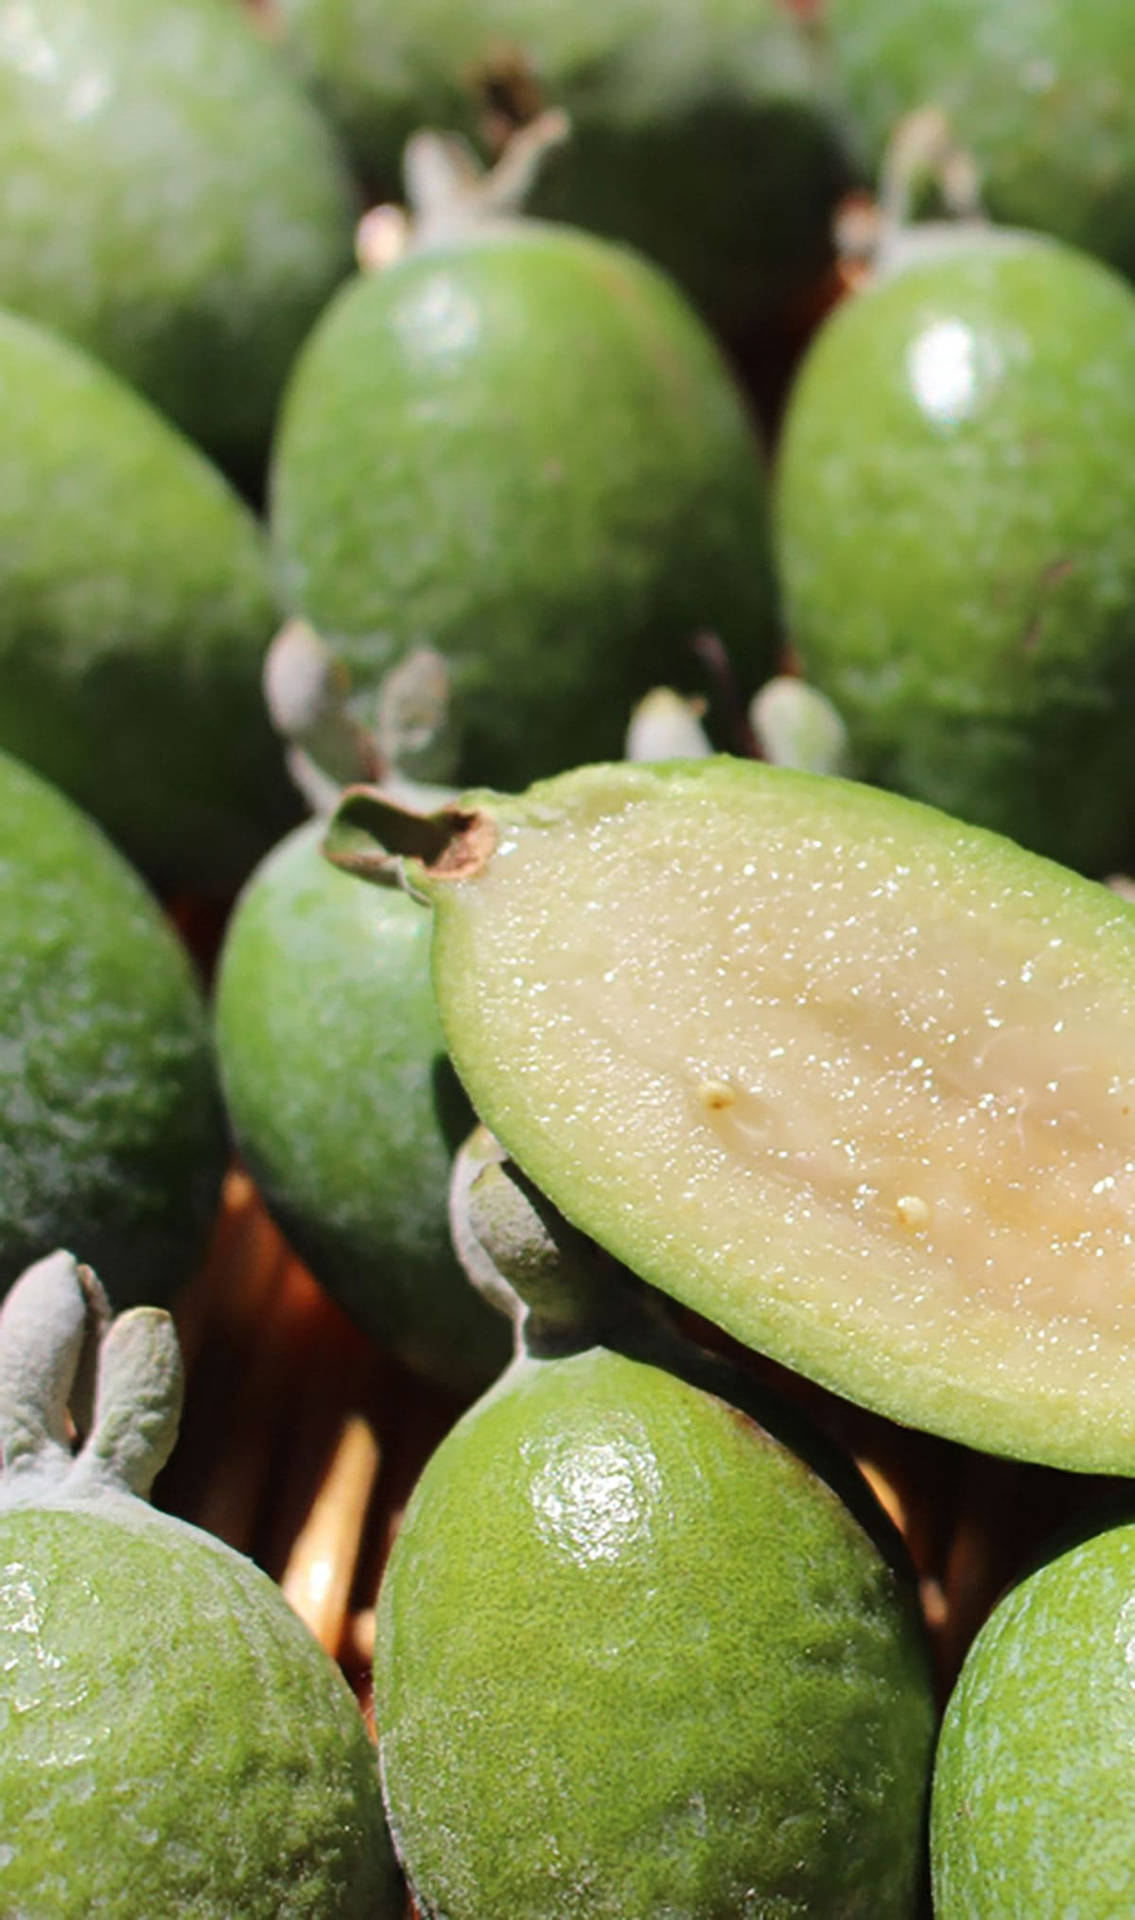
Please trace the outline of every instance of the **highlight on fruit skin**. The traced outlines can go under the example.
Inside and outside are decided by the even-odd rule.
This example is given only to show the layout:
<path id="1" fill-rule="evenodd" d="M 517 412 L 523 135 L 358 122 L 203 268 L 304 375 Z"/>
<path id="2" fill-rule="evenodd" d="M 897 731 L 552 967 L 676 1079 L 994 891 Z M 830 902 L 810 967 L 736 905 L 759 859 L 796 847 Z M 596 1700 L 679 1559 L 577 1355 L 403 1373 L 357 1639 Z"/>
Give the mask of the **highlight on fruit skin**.
<path id="1" fill-rule="evenodd" d="M 1114 893 L 991 833 L 866 785 L 718 756 L 690 763 L 585 767 L 512 796 L 475 791 L 429 819 L 402 816 L 364 789 L 346 795 L 328 838 L 332 857 L 353 870 L 393 869 L 434 914 L 432 973 L 450 1053 L 482 1120 L 558 1209 L 633 1271 L 788 1367 L 894 1419 L 992 1452 L 1084 1471 L 1129 1472 L 1135 1446 L 1135 1312 L 1130 1289 L 1135 1142 L 1135 911 Z"/>
<path id="2" fill-rule="evenodd" d="M 452 1204 L 456 1241 L 473 1282 L 512 1315 L 518 1345 L 510 1368 L 446 1437 L 426 1465 L 401 1524 L 378 1597 L 375 1652 L 376 1724 L 391 1829 L 419 1911 L 453 1920 L 591 1920 L 660 1913 L 687 1920 L 751 1911 L 820 1920 L 839 1914 L 913 1920 L 922 1865 L 923 1809 L 936 1713 L 910 1569 L 886 1520 L 846 1461 L 770 1394 L 680 1336 L 663 1303 L 568 1225 L 480 1131 L 459 1155 Z"/>
<path id="3" fill-rule="evenodd" d="M 162 1308 L 136 1307 L 114 1318 L 95 1274 L 59 1250 L 25 1271 L 0 1307 L 0 1695 L 6 1725 L 0 1749 L 0 1912 L 65 1920 L 139 1920 L 142 1914 L 189 1920 L 205 1911 L 232 1920 L 395 1920 L 402 1907 L 369 1738 L 347 1682 L 265 1573 L 210 1535 L 148 1505 L 148 1491 L 174 1445 L 181 1399 L 181 1361 L 174 1324 Z"/>

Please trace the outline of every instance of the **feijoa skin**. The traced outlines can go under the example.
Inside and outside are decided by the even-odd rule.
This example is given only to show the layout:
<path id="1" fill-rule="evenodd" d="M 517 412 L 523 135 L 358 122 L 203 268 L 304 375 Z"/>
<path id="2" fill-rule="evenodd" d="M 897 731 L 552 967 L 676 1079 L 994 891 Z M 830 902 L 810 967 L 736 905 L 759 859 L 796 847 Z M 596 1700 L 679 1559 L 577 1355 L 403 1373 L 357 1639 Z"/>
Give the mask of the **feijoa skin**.
<path id="1" fill-rule="evenodd" d="M 705 628 L 719 634 L 744 685 L 765 677 L 774 649 L 765 477 L 760 448 L 740 394 L 707 330 L 671 283 L 640 257 L 578 231 L 515 220 L 412 251 L 386 270 L 348 285 L 331 305 L 302 351 L 285 400 L 271 466 L 271 529 L 281 588 L 290 609 L 307 617 L 347 663 L 361 700 L 389 666 L 427 644 L 450 666 L 466 778 L 513 785 L 577 761 L 617 754 L 635 697 L 659 681 L 687 687 L 700 677 L 691 642 Z"/>
<path id="2" fill-rule="evenodd" d="M 240 898 L 223 943 L 216 997 L 216 1043 L 223 1090 L 234 1137 L 269 1209 L 316 1277 L 370 1334 L 416 1370 L 467 1396 L 481 1389 L 506 1364 L 511 1346 L 502 1320 L 473 1292 L 456 1263 L 449 1240 L 447 1202 L 450 1162 L 470 1123 L 467 1103 L 446 1056 L 429 982 L 429 921 L 400 890 L 359 888 L 320 853 L 325 824 L 313 820 L 287 837 L 260 866 Z"/>
<path id="3" fill-rule="evenodd" d="M 955 137 L 977 162 L 984 205 L 994 219 L 1054 234 L 1130 273 L 1135 265 L 1135 52 L 1125 0 L 1096 0 L 1088 7 L 1060 0 L 914 0 L 899 8 L 883 0 L 825 0 L 819 25 L 868 169 L 877 168 L 896 123 L 905 115 L 931 103 L 947 112 Z"/>
<path id="4" fill-rule="evenodd" d="M 263 1571 L 210 1535 L 148 1505 L 149 1486 L 173 1444 L 181 1389 L 180 1359 L 169 1316 L 149 1307 L 122 1314 L 97 1340 L 75 1311 L 98 1284 L 69 1254 L 58 1252 L 28 1270 L 8 1296 L 0 1323 L 0 1589 L 0 1909 L 8 1920 L 317 1920 L 394 1920 L 402 1906 L 370 1741 L 355 1699 L 337 1667 Z M 74 1384 L 81 1361 L 96 1374 L 93 1423 Z M 68 1410 L 77 1415 L 84 1443 L 74 1454 L 66 1423 Z"/>
<path id="5" fill-rule="evenodd" d="M 80 1241 L 99 1260 L 115 1304 L 165 1300 L 199 1262 L 218 1199 L 227 1148 L 214 1074 L 206 1008 L 186 953 L 140 878 L 88 817 L 53 787 L 8 755 L 0 754 L 0 1224 L 0 1294 L 23 1267 L 59 1246 Z"/>
<path id="6" fill-rule="evenodd" d="M 636 0 L 581 0 L 550 6 L 522 0 L 398 0 L 378 10 L 362 1 L 282 0 L 284 43 L 343 136 L 359 168 L 388 195 L 397 193 L 402 147 L 420 125 L 460 128 L 492 151 L 509 129 L 547 106 L 563 107 L 573 120 L 572 142 L 549 163 L 531 206 L 538 211 L 639 247 L 675 275 L 694 302 L 728 333 L 783 313 L 829 266 L 831 211 L 853 176 L 846 134 L 811 37 L 791 8 L 770 0 L 657 0 L 645 7 Z"/>
<path id="7" fill-rule="evenodd" d="M 1034 849 L 1098 875 L 1123 864 L 1131 849 L 1135 767 L 1129 744 L 1135 716 L 1135 294 L 1108 268 L 1053 240 L 979 230 L 902 265 L 833 313 L 812 342 L 788 403 L 776 472 L 775 539 L 789 636 L 805 675 L 833 700 L 846 722 L 857 773 L 1012 836 Z"/>
<path id="8" fill-rule="evenodd" d="M 561 1212 L 640 1276 L 794 1369 L 897 1420 L 994 1452 L 1081 1470 L 1129 1472 L 1135 1452 L 1135 1306 L 1130 1285 L 1135 1174 L 1135 908 L 1107 889 L 985 830 L 867 785 L 719 756 L 685 763 L 581 768 L 512 798 L 481 792 L 410 830 L 364 789 L 345 799 L 331 842 L 338 860 L 363 872 L 384 857 L 367 844 L 371 830 L 434 913 L 433 976 L 449 1051 L 480 1117 Z"/>
<path id="9" fill-rule="evenodd" d="M 1135 1531 L 1128 1501 L 1126 1514 L 1086 1529 L 1082 1539 L 1060 1542 L 1003 1597 L 973 1643 L 946 1709 L 935 1766 L 930 1819 L 936 1920 L 1021 1920 L 1039 1914 L 1082 1915 L 1084 1920 L 1124 1920 L 1135 1902 L 1135 1784 L 1130 1756 L 1135 1739 L 1135 1693 L 1131 1684 L 1135 1639 Z"/>
<path id="10" fill-rule="evenodd" d="M 294 353 L 333 288 L 350 268 L 355 195 L 329 132 L 256 31 L 245 9 L 215 0 L 23 0 L 0 13 L 0 167 L 7 187 L 0 250 L 0 302 L 61 331 L 103 359 L 243 478 L 254 478 L 262 463 L 280 389 Z"/>
<path id="11" fill-rule="evenodd" d="M 521 1357 L 436 1449 L 412 1496 L 378 1595 L 375 1676 L 381 1767 L 392 1833 L 421 1913 L 453 1920 L 614 1920 L 665 1913 L 677 1920 L 774 1913 L 788 1920 L 914 1920 L 922 1862 L 923 1807 L 936 1714 L 911 1590 L 826 1483 L 748 1412 L 670 1370 L 601 1345 L 550 1358 Z"/>
<path id="12" fill-rule="evenodd" d="M 151 406 L 87 353 L 35 323 L 0 309 L 0 747 L 33 765 L 94 816 L 159 889 L 230 894 L 297 815 L 297 806 L 260 692 L 261 660 L 278 623 L 262 529 L 219 471 Z"/>

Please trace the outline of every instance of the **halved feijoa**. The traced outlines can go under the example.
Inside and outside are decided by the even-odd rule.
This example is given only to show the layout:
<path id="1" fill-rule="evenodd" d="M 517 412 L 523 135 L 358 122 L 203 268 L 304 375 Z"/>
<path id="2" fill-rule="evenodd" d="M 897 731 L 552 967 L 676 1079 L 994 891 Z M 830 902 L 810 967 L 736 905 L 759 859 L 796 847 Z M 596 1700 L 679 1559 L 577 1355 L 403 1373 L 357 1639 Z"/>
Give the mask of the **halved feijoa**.
<path id="1" fill-rule="evenodd" d="M 450 1053 L 484 1121 L 560 1210 L 642 1276 L 786 1364 L 891 1417 L 991 1450 L 1083 1470 L 1132 1470 L 1135 1440 L 1135 909 L 1098 884 L 925 806 L 850 782 L 717 757 L 688 764 L 593 766 L 539 784 L 517 799 L 475 792 L 449 811 L 410 826 L 364 788 L 345 800 L 333 838 L 338 859 L 365 871 L 367 827 L 404 862 L 405 880 L 436 909 L 432 966 Z"/>

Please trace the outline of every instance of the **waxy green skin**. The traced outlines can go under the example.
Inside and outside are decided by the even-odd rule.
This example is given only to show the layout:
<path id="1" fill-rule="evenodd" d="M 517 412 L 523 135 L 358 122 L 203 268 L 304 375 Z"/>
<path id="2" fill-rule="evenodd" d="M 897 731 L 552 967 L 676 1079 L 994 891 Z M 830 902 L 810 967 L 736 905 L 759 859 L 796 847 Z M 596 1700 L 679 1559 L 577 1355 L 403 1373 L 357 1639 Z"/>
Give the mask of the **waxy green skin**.
<path id="1" fill-rule="evenodd" d="M 401 1908 L 370 1745 L 359 1709 L 342 1676 L 266 1575 L 213 1538 L 124 1494 L 89 1503 L 0 1510 L 0 1705 L 5 1727 L 0 1758 L 0 1910 L 65 1920 L 314 1920 L 392 1920 Z"/>
<path id="2" fill-rule="evenodd" d="M 471 1123 L 467 1103 L 447 1060 L 429 983 L 429 918 L 398 889 L 362 887 L 330 865 L 320 851 L 324 825 L 315 820 L 289 835 L 260 866 L 238 902 L 222 951 L 216 998 L 216 1042 L 223 1090 L 236 1141 L 272 1214 L 314 1274 L 368 1332 L 417 1370 L 466 1395 L 479 1390 L 506 1365 L 511 1345 L 503 1322 L 474 1292 L 455 1263 L 445 1210 L 452 1155 Z"/>
<path id="3" fill-rule="evenodd" d="M 1054 241 L 980 234 L 885 277 L 834 312 L 811 345 L 789 403 L 779 452 L 774 518 L 787 628 L 805 675 L 832 698 L 847 724 L 858 774 L 1010 835 L 1037 850 L 1097 875 L 1124 864 L 1134 840 L 1135 763 L 1129 747 L 1135 722 L 1135 296 L 1111 271 Z"/>
<path id="4" fill-rule="evenodd" d="M 1128 1515 L 1072 1545 L 1065 1543 L 1009 1591 L 974 1641 L 946 1711 L 935 1768 L 931 1820 L 935 1916 L 940 1920 L 1021 1920 L 1043 1912 L 1080 1915 L 1085 1920 L 1125 1920 L 1135 1901 L 1135 1781 L 1131 1764 L 1135 1719 L 1131 1666 L 1135 1621 L 1135 1529 Z"/>
<path id="5" fill-rule="evenodd" d="M 675 1920 L 722 1920 L 749 1911 L 797 1920 L 914 1920 L 920 1865 L 923 1800 L 935 1714 L 909 1587 L 822 1478 L 738 1406 L 666 1369 L 604 1347 L 586 1346 L 560 1359 L 521 1357 L 439 1446 L 413 1494 L 379 1593 L 375 1671 L 381 1765 L 392 1833 L 422 1913 L 452 1920 L 608 1920 L 664 1912 Z"/>
<path id="6" fill-rule="evenodd" d="M 85 352 L 28 320 L 0 310 L 0 747 L 28 762 L 90 812 L 160 889 L 233 890 L 299 811 L 260 693 L 260 662 L 279 621 L 261 529 L 222 475 L 151 406 Z"/>
<path id="7" fill-rule="evenodd" d="M 379 10 L 363 1 L 283 0 L 284 45 L 341 131 L 357 163 L 386 195 L 397 195 L 402 145 L 420 125 L 460 129 L 487 144 L 507 125 L 509 98 L 525 116 L 542 103 L 567 109 L 574 129 L 568 146 L 549 160 L 531 204 L 535 210 L 636 245 L 673 273 L 700 307 L 729 332 L 781 313 L 829 266 L 831 212 L 852 176 L 843 127 L 828 101 L 825 72 L 790 6 L 771 0 L 664 0 L 645 9 L 635 0 L 582 0 L 549 8 L 528 0 L 396 0 Z"/>
<path id="8" fill-rule="evenodd" d="M 450 663 L 458 719 L 464 726 L 463 778 L 514 786 L 577 761 L 617 754 L 635 697 L 659 681 L 696 687 L 702 678 L 690 643 L 705 628 L 719 634 L 745 687 L 770 670 L 775 639 L 762 454 L 739 393 L 705 327 L 669 282 L 637 256 L 573 230 L 520 221 L 409 254 L 383 273 L 344 288 L 308 341 L 289 386 L 272 461 L 271 530 L 283 595 L 348 662 L 361 696 L 395 660 L 426 644 Z"/>
<path id="9" fill-rule="evenodd" d="M 1126 0 L 1096 0 L 1088 7 L 1066 0 L 910 0 L 899 8 L 883 0 L 824 0 L 817 24 L 869 168 L 877 168 L 895 125 L 902 116 L 931 103 L 945 110 L 956 138 L 978 164 L 983 204 L 994 219 L 1051 233 L 1131 273 L 1135 266 L 1135 49 Z"/>
<path id="10" fill-rule="evenodd" d="M 90 820 L 57 791 L 13 759 L 0 753 L 0 1110 L 0 1293 L 26 1264 L 62 1244 L 77 1244 L 100 1266 L 115 1304 L 166 1299 L 198 1262 L 217 1203 L 227 1148 L 214 1078 L 206 1011 L 185 952 L 137 875 Z"/>
<path id="11" fill-rule="evenodd" d="M 354 194 L 330 135 L 240 8 L 218 0 L 27 0 L 0 14 L 0 170 L 5 180 L 5 220 L 0 239 L 0 301 L 67 334 L 106 361 L 243 478 L 255 479 L 263 457 L 279 392 L 293 355 L 332 289 L 350 268 Z"/>

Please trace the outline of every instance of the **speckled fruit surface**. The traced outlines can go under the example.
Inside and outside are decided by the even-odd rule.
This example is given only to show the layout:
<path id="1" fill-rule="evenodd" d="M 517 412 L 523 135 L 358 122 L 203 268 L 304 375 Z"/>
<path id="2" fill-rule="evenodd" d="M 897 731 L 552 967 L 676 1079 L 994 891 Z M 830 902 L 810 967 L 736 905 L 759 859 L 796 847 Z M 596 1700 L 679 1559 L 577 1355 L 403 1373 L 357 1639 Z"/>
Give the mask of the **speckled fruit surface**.
<path id="1" fill-rule="evenodd" d="M 1079 1920 L 1125 1920 L 1135 1904 L 1135 1779 L 1130 1759 L 1135 1737 L 1135 1526 L 1128 1520 L 1061 1549 L 1019 1582 L 999 1604 L 971 1648 L 946 1712 L 936 1764 L 932 1804 L 934 1910 L 937 1920 L 1021 1920 L 1041 1914 L 1077 1915 Z"/>
<path id="2" fill-rule="evenodd" d="M 816 335 L 789 402 L 778 458 L 775 526 L 788 630 L 805 674 L 832 698 L 847 722 L 857 772 L 1018 838 L 1038 850 L 1098 874 L 1125 863 L 1135 840 L 1135 761 L 1129 748 L 1135 717 L 1135 295 L 1112 271 L 1054 241 L 992 234 L 908 265 L 842 305 Z"/>
<path id="3" fill-rule="evenodd" d="M 412 847 L 380 806 L 370 816 L 377 839 L 402 853 L 408 883 L 434 906 L 433 975 L 449 1051 L 482 1120 L 554 1206 L 640 1276 L 799 1372 L 896 1419 L 992 1451 L 1083 1470 L 1130 1472 L 1135 1452 L 1135 1309 L 1130 1290 L 1135 1094 L 1135 908 L 1109 889 L 938 812 L 865 785 L 723 757 L 684 763 L 583 768 L 513 797 L 474 792 Z M 356 795 L 336 825 L 337 857 L 365 861 L 366 807 Z"/>
<path id="4" fill-rule="evenodd" d="M 125 1495 L 85 1506 L 0 1511 L 0 1910 L 20 1920 L 267 1920 L 377 1920 L 400 1912 L 371 1745 L 354 1698 L 341 1675 L 265 1574 L 212 1538 Z"/>
<path id="5" fill-rule="evenodd" d="M 507 1361 L 511 1343 L 503 1320 L 478 1297 L 458 1267 L 451 1248 L 446 1208 L 451 1156 L 470 1125 L 469 1107 L 447 1059 L 429 982 L 429 919 L 399 890 L 362 887 L 337 870 L 320 853 L 323 825 L 315 820 L 286 838 L 259 868 L 238 903 L 223 946 L 216 998 L 217 1049 L 223 1089 L 237 1143 L 271 1211 L 316 1277 L 372 1335 L 418 1370 L 468 1393 L 481 1388 Z"/>
<path id="6" fill-rule="evenodd" d="M 278 394 L 292 356 L 332 288 L 350 267 L 354 195 L 329 134 L 240 8 L 222 0 L 21 0 L 0 10 L 0 168 L 5 180 L 5 218 L 0 238 L 0 302 L 51 325 L 103 358 L 227 464 L 254 475 L 263 455 Z"/>
<path id="7" fill-rule="evenodd" d="M 25 1264 L 65 1244 L 99 1265 L 114 1302 L 166 1299 L 199 1258 L 218 1198 L 226 1146 L 214 1080 L 206 1011 L 185 952 L 136 874 L 90 821 L 56 790 L 7 755 L 0 755 L 0 1204 L 0 1292 Z"/>
<path id="8" fill-rule="evenodd" d="M 572 141 L 548 166 L 532 207 L 639 246 L 669 269 L 716 322 L 732 330 L 785 309 L 830 263 L 830 213 L 852 174 L 842 125 L 828 103 L 827 72 L 792 7 L 769 0 L 584 0 L 552 6 L 521 0 L 397 0 L 378 11 L 363 0 L 281 0 L 285 43 L 346 139 L 358 163 L 389 195 L 397 193 L 402 145 L 420 125 L 459 128 L 493 146 L 510 125 L 547 105 L 564 107 L 572 118 Z"/>
<path id="9" fill-rule="evenodd" d="M 919 1632 L 905 1584 L 821 1477 L 736 1407 L 667 1370 L 594 1346 L 550 1362 L 523 1357 L 440 1445 L 415 1490 L 380 1591 L 375 1671 L 382 1771 L 393 1833 L 423 1914 L 455 1920 L 577 1920 L 663 1913 L 677 1920 L 774 1913 L 786 1920 L 913 1919 L 920 1865 L 922 1812 L 934 1715 Z"/>
<path id="10" fill-rule="evenodd" d="M 816 21 L 838 82 L 845 90 L 867 163 L 877 165 L 899 117 L 929 103 L 947 112 L 957 140 L 971 152 L 978 165 L 984 204 L 993 218 L 1051 232 L 1130 271 L 1135 267 L 1135 53 L 1126 0 L 1095 0 L 1087 7 L 1070 0 L 909 0 L 899 8 L 884 0 L 823 0 Z"/>
<path id="11" fill-rule="evenodd" d="M 261 659 L 278 623 L 261 529 L 221 475 L 149 405 L 83 351 L 31 322 L 0 311 L 0 383 L 4 428 L 0 443 L 0 746 L 33 765 L 89 811 L 159 886 L 224 891 L 234 888 L 298 811 L 278 743 L 270 730 L 260 689 Z"/>
<path id="12" fill-rule="evenodd" d="M 288 388 L 273 456 L 270 521 L 283 594 L 347 660 L 361 689 L 412 648 L 429 644 L 449 661 L 464 738 L 465 777 L 512 785 L 579 760 L 619 752 L 634 697 L 659 680 L 697 686 L 700 676 L 690 643 L 703 628 L 719 633 L 746 687 L 769 670 L 773 645 L 765 483 L 761 453 L 743 403 L 711 337 L 674 287 L 643 260 L 584 234 L 530 221 L 409 254 L 387 271 L 344 288 L 307 343 Z"/>

